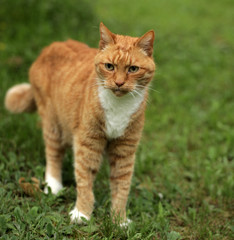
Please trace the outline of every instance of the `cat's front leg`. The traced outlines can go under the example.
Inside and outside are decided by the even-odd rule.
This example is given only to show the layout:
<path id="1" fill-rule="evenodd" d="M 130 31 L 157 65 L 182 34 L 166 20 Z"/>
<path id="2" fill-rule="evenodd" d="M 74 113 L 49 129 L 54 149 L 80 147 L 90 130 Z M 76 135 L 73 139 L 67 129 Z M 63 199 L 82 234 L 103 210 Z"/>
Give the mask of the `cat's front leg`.
<path id="1" fill-rule="evenodd" d="M 122 226 L 126 225 L 131 221 L 126 218 L 126 206 L 129 192 L 131 183 L 131 180 L 134 168 L 135 154 L 137 147 L 138 140 L 130 139 L 116 139 L 110 143 L 108 148 L 108 152 L 110 163 L 111 172 L 110 173 L 110 182 L 112 199 L 112 203 L 111 210 L 114 218 L 120 217 L 120 222 Z"/>
<path id="2" fill-rule="evenodd" d="M 77 198 L 75 207 L 70 213 L 72 222 L 82 223 L 82 216 L 89 221 L 91 214 L 93 210 L 94 198 L 93 189 L 93 182 L 101 164 L 102 156 L 105 146 L 106 142 L 104 137 L 96 136 L 91 136 L 87 137 L 87 135 L 81 133 L 78 137 L 75 137 L 74 144 L 73 149 L 74 147 L 75 162 L 74 167 L 76 183 L 77 193 Z"/>

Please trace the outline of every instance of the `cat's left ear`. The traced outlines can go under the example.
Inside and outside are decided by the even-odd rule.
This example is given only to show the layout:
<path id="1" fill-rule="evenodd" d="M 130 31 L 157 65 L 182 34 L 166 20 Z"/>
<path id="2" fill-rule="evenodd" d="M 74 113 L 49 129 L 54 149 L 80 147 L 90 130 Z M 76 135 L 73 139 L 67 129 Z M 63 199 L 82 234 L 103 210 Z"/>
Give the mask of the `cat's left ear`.
<path id="1" fill-rule="evenodd" d="M 115 42 L 115 34 L 113 34 L 101 21 L 100 26 L 100 38 L 99 47 L 101 50 L 105 48 L 108 44 L 114 44 Z"/>
<path id="2" fill-rule="evenodd" d="M 152 30 L 146 33 L 141 37 L 137 40 L 136 45 L 137 46 L 141 48 L 149 57 L 151 57 L 153 52 L 153 46 L 155 35 L 154 31 Z"/>

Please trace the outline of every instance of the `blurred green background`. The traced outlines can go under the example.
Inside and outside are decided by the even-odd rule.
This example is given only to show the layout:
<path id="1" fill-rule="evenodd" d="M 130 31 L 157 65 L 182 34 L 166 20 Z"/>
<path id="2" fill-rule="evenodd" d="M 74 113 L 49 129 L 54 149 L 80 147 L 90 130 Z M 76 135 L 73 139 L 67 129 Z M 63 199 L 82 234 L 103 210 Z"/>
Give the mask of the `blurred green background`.
<path id="1" fill-rule="evenodd" d="M 130 1 L 118 0 L 114 1 L 100 0 L 95 1 L 87 0 L 46 1 L 26 0 L 0 0 L 0 178 L 0 239 L 152 239 L 223 239 L 233 239 L 233 202 L 234 179 L 233 174 L 234 140 L 234 76 L 233 72 L 234 52 L 233 10 L 234 4 L 233 0 L 199 0 L 195 1 L 185 0 L 146 0 Z M 110 201 L 108 175 L 108 164 L 104 163 L 95 185 L 96 205 L 94 217 L 88 225 L 80 227 L 69 223 L 68 210 L 72 208 L 76 197 L 72 165 L 72 152 L 68 153 L 65 160 L 64 180 L 66 188 L 58 197 L 41 195 L 34 198 L 25 195 L 18 185 L 18 178 L 23 177 L 29 179 L 33 176 L 43 181 L 45 159 L 41 131 L 37 124 L 39 118 L 34 114 L 11 115 L 4 108 L 4 95 L 8 88 L 14 84 L 28 81 L 28 69 L 43 47 L 54 41 L 62 41 L 70 38 L 85 42 L 94 48 L 98 46 L 100 20 L 113 32 L 133 36 L 140 36 L 152 28 L 156 34 L 154 56 L 157 66 L 156 74 L 151 87 L 144 132 L 137 156 L 131 193 L 128 202 L 129 216 L 134 222 L 127 230 L 121 229 L 111 223 L 108 216 Z"/>

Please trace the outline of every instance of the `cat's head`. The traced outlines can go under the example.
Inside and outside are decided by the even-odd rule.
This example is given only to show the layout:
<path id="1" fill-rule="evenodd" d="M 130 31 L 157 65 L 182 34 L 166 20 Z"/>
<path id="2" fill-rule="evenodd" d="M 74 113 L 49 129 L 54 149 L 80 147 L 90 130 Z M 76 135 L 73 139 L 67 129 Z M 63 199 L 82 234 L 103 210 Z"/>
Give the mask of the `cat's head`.
<path id="1" fill-rule="evenodd" d="M 109 89 L 117 96 L 122 96 L 129 92 L 140 91 L 146 87 L 153 77 L 155 69 L 155 64 L 152 57 L 153 49 L 154 35 L 154 31 L 150 31 L 144 34 L 141 38 L 118 35 L 111 32 L 101 22 L 100 27 L 100 34 L 99 51 L 95 59 L 96 72 L 97 72 L 99 84 L 103 86 L 104 88 Z"/>

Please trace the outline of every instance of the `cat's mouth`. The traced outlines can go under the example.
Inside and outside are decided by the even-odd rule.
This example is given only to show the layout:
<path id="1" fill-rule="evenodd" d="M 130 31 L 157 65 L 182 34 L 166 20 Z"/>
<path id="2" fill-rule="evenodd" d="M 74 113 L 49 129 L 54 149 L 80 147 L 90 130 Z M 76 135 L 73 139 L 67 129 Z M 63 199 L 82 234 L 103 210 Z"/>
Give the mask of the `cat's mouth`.
<path id="1" fill-rule="evenodd" d="M 113 94 L 117 96 L 118 97 L 124 96 L 125 95 L 130 92 L 131 92 L 131 89 L 127 87 L 122 87 L 108 86 L 104 86 L 105 89 L 108 89 L 113 92 Z"/>
<path id="2" fill-rule="evenodd" d="M 123 89 L 118 88 L 114 88 L 112 89 L 111 89 L 114 94 L 119 97 L 120 97 L 128 93 L 130 91 Z"/>

